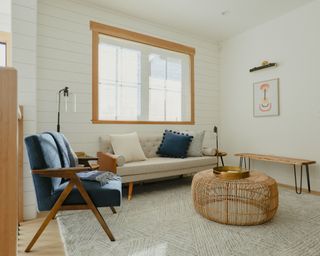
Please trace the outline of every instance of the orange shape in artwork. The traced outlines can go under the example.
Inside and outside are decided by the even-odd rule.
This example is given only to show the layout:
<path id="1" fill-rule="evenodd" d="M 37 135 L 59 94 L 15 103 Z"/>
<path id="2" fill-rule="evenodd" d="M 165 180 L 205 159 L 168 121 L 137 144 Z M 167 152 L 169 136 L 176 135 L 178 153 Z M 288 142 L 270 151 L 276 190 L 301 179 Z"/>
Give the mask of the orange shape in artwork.
<path id="1" fill-rule="evenodd" d="M 272 105 L 267 96 L 267 91 L 269 90 L 270 86 L 269 84 L 265 83 L 260 86 L 260 90 L 264 91 L 263 92 L 263 96 L 264 95 L 259 105 L 259 108 L 261 112 L 267 112 L 271 110 L 272 106 Z"/>

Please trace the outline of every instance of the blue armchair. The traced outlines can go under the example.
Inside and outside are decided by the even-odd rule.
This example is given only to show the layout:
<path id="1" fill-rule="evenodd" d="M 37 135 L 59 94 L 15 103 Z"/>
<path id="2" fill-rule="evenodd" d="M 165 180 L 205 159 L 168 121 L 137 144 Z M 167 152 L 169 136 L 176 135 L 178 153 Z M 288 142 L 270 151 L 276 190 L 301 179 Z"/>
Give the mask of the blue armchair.
<path id="1" fill-rule="evenodd" d="M 37 232 L 29 244 L 25 251 L 29 252 L 48 224 L 56 215 L 59 210 L 77 210 L 90 209 L 93 213 L 108 236 L 111 241 L 115 241 L 114 237 L 100 213 L 97 207 L 110 207 L 113 213 L 116 213 L 114 206 L 120 206 L 122 197 L 121 184 L 121 180 L 111 180 L 108 184 L 101 186 L 99 182 L 85 181 L 80 180 L 77 173 L 91 170 L 87 167 L 76 167 L 76 159 L 72 153 L 71 147 L 65 137 L 59 133 L 51 132 L 53 133 L 44 133 L 30 136 L 25 138 L 25 142 L 28 154 L 36 194 L 38 209 L 40 211 L 50 211 Z"/>

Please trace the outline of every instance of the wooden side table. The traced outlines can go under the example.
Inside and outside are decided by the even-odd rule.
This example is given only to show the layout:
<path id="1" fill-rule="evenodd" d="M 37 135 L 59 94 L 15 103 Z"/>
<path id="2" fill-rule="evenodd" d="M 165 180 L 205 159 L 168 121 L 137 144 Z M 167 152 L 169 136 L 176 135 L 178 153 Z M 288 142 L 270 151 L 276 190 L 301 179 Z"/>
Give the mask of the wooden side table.
<path id="1" fill-rule="evenodd" d="M 98 157 L 96 157 L 90 156 L 86 154 L 83 152 L 75 152 L 75 153 L 77 156 L 78 160 L 78 164 L 80 165 L 84 165 L 84 167 L 92 167 L 90 168 L 95 169 L 100 166 L 98 165 L 93 165 L 88 162 L 91 161 L 97 161 L 98 159 Z"/>
<path id="2" fill-rule="evenodd" d="M 220 158 L 222 165 L 223 166 L 224 166 L 224 162 L 223 157 L 227 156 L 227 153 L 222 151 L 220 151 L 219 150 L 218 155 Z M 217 154 L 216 155 L 217 157 Z"/>

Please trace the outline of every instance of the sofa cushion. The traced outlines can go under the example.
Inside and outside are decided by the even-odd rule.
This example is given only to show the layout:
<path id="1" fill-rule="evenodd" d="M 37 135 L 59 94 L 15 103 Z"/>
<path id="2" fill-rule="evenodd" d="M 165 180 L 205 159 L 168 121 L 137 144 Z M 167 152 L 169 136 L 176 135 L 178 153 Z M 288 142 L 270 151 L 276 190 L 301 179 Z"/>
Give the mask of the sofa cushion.
<path id="1" fill-rule="evenodd" d="M 156 153 L 160 144 L 161 144 L 162 139 L 162 135 L 160 134 L 158 135 L 139 135 L 139 138 L 142 149 L 146 157 L 149 158 L 156 157 L 157 155 Z M 114 154 L 114 152 L 111 143 L 110 135 L 107 136 L 99 138 L 100 150 L 101 152 L 105 152 L 109 153 Z"/>
<path id="2" fill-rule="evenodd" d="M 162 141 L 157 152 L 160 156 L 169 157 L 183 158 L 187 157 L 187 153 L 191 142 L 193 137 L 188 135 L 188 134 L 181 133 L 169 130 L 165 130 Z"/>
<path id="3" fill-rule="evenodd" d="M 154 158 L 149 158 L 145 161 L 127 163 L 123 166 L 117 168 L 117 174 L 121 176 L 126 176 L 142 174 L 148 173 L 152 173 L 165 171 L 185 169 L 203 166 L 214 166 L 216 162 L 216 157 L 190 157 L 182 159 L 180 158 L 156 157 Z"/>
<path id="4" fill-rule="evenodd" d="M 158 135 L 140 135 L 139 137 L 141 146 L 147 158 L 157 157 L 157 153 L 156 153 L 161 143 L 162 139 L 162 135 L 160 134 Z"/>
<path id="5" fill-rule="evenodd" d="M 136 132 L 132 133 L 115 135 L 110 135 L 111 139 L 112 146 L 115 153 L 115 154 L 124 156 L 126 162 L 142 161 L 146 160 L 145 154 L 144 153 L 141 147 L 140 142 L 138 136 Z"/>
<path id="6" fill-rule="evenodd" d="M 192 136 L 193 136 L 192 142 L 190 144 L 187 154 L 188 157 L 192 156 L 195 157 L 199 157 L 203 155 L 202 152 L 204 136 L 205 136 L 205 131 L 184 131 L 182 132 Z"/>

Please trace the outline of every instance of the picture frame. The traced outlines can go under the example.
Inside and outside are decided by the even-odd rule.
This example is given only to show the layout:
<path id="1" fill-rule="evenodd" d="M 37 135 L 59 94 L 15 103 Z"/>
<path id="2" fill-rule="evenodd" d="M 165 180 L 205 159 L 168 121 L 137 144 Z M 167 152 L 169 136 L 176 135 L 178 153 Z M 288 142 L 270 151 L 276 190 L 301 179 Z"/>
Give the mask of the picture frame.
<path id="1" fill-rule="evenodd" d="M 256 117 L 279 116 L 279 78 L 275 78 L 275 79 L 266 80 L 264 81 L 254 82 L 253 85 L 253 116 Z"/>

